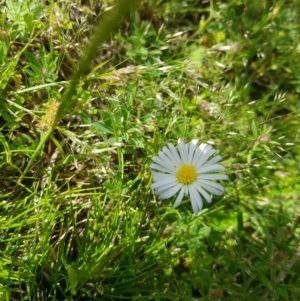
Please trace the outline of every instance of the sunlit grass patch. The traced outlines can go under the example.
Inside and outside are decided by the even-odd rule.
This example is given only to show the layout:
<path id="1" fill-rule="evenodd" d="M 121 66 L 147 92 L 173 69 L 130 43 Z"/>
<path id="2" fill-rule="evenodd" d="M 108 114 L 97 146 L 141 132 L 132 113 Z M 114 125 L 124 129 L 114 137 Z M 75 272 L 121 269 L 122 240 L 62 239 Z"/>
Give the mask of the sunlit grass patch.
<path id="1" fill-rule="evenodd" d="M 130 13 L 113 33 L 110 27 L 115 27 L 121 15 L 116 14 L 111 1 L 67 1 L 29 2 L 4 1 L 1 8 L 0 29 L 1 110 L 0 116 L 0 300 L 262 300 L 298 300 L 299 292 L 299 147 L 299 26 L 297 22 L 297 0 L 271 4 L 248 1 L 241 3 L 232 1 L 197 4 L 190 0 L 179 2 L 171 1 L 143 1 Z M 153 181 L 150 168 L 152 160 L 165 145 L 175 144 L 178 139 L 189 141 L 195 138 L 217 150 L 229 180 L 221 182 L 225 193 L 204 205 L 198 217 L 193 215 L 188 201 L 175 209 L 171 207 L 175 198 L 161 201 L 152 189 Z M 186 185 L 195 179 L 193 173 L 179 176 Z"/>

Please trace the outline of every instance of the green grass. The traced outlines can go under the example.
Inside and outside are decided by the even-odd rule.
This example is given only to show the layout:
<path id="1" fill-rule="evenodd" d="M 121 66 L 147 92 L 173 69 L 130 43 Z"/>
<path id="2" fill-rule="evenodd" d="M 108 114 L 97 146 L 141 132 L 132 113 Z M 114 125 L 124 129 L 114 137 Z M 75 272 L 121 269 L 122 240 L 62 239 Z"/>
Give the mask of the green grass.
<path id="1" fill-rule="evenodd" d="M 0 23 L 0 212 L 0 300 L 224 300 L 228 301 L 243 300 L 300 300 L 300 265 L 299 186 L 300 135 L 299 130 L 300 60 L 300 34 L 298 1 L 215 1 L 198 4 L 194 1 L 140 1 L 130 13 L 126 1 L 119 1 L 120 6 L 110 9 L 113 2 L 82 1 L 22 1 L 5 0 L 1 6 Z M 173 200 L 160 201 L 150 188 L 152 181 L 149 169 L 152 157 L 168 142 L 176 143 L 179 138 L 213 143 L 221 156 L 230 180 L 225 183 L 226 192 L 204 208 L 199 216 L 193 215 L 189 200 L 176 209 L 172 208 Z"/>

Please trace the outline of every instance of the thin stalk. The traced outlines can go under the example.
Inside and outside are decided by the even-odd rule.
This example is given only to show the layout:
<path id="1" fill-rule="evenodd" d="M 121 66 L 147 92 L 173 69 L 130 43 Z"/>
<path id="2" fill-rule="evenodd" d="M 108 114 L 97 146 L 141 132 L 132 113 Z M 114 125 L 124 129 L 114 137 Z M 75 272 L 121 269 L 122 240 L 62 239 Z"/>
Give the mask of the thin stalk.
<path id="1" fill-rule="evenodd" d="M 99 52 L 99 47 L 104 41 L 108 39 L 113 31 L 116 30 L 118 25 L 134 6 L 137 1 L 135 0 L 119 0 L 102 16 L 100 21 L 96 27 L 95 30 L 90 39 L 83 55 L 80 59 L 78 69 L 73 74 L 70 81 L 70 85 L 63 95 L 58 109 L 53 122 L 49 129 L 41 138 L 35 150 L 17 182 L 21 183 L 33 164 L 37 157 L 41 152 L 43 150 L 46 143 L 52 134 L 58 122 L 70 112 L 73 110 L 77 100 L 73 98 L 76 93 L 76 89 L 80 80 L 90 69 L 91 64 Z"/>

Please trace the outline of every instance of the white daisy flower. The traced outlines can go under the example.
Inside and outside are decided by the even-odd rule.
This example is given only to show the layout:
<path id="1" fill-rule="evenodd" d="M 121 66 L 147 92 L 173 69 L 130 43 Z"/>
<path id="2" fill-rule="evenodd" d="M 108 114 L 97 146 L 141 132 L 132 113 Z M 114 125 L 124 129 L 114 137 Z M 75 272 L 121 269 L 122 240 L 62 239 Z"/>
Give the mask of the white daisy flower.
<path id="1" fill-rule="evenodd" d="M 217 173 L 225 169 L 225 167 L 218 163 L 221 159 L 220 155 L 213 156 L 216 151 L 210 144 L 201 143 L 198 147 L 198 140 L 193 140 L 189 143 L 184 143 L 181 139 L 178 142 L 178 151 L 171 142 L 159 152 L 158 156 L 153 157 L 153 162 L 150 167 L 153 177 L 152 189 L 159 195 L 161 199 L 167 199 L 178 193 L 177 197 L 174 204 L 174 209 L 181 204 L 182 198 L 189 195 L 193 210 L 196 215 L 200 212 L 203 206 L 203 197 L 209 204 L 212 201 L 211 194 L 222 195 L 224 191 L 224 187 L 215 181 L 220 180 L 228 180 L 227 175 Z"/>

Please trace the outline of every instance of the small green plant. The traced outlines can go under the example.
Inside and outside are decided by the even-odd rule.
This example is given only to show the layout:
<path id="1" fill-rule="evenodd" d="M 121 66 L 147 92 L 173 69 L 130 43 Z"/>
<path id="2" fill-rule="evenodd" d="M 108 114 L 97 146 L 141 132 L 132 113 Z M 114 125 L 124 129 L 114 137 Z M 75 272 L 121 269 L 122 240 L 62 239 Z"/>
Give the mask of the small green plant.
<path id="1" fill-rule="evenodd" d="M 40 19 L 42 12 L 43 8 L 42 4 L 38 2 L 24 1 L 21 2 L 12 0 L 5 1 L 5 6 L 4 13 L 7 18 L 11 23 L 12 25 L 10 29 L 11 31 L 11 35 L 15 38 L 25 39 L 29 37 L 32 32 L 37 29 L 37 25 L 41 24 Z"/>

